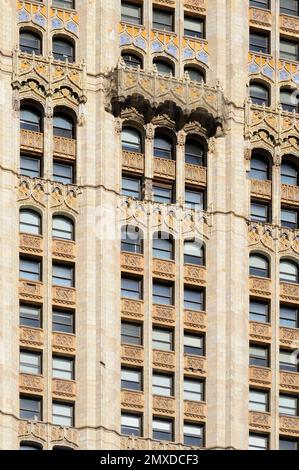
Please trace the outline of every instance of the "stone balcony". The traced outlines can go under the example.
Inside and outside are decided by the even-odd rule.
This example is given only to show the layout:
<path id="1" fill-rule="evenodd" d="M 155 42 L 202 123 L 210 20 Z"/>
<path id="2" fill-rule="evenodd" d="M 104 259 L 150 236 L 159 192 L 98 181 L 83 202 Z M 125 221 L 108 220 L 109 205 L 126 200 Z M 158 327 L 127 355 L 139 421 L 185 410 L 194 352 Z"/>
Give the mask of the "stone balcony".
<path id="1" fill-rule="evenodd" d="M 184 283 L 190 285 L 201 286 L 205 286 L 206 284 L 206 268 L 202 266 L 200 266 L 185 264 L 184 267 Z"/>
<path id="2" fill-rule="evenodd" d="M 264 431 L 269 431 L 271 428 L 271 414 L 266 412 L 249 411 L 249 426 L 251 430 Z"/>
<path id="3" fill-rule="evenodd" d="M 175 317 L 175 307 L 166 305 L 159 305 L 155 304 L 152 308 L 152 315 L 153 323 L 168 326 L 172 326 L 174 325 L 176 320 Z"/>
<path id="4" fill-rule="evenodd" d="M 53 377 L 52 382 L 52 393 L 53 397 L 57 398 L 68 399 L 72 399 L 72 400 L 76 399 L 76 381 L 58 379 Z"/>
<path id="5" fill-rule="evenodd" d="M 263 323 L 251 321 L 249 323 L 249 330 L 250 340 L 262 342 L 266 343 L 270 343 L 271 341 L 272 333 L 272 329 L 270 324 L 266 323 Z"/>
<path id="6" fill-rule="evenodd" d="M 270 388 L 271 386 L 272 380 L 271 369 L 263 367 L 251 366 L 249 368 L 249 381 L 251 386 L 264 387 Z"/>
<path id="7" fill-rule="evenodd" d="M 153 368 L 158 370 L 169 371 L 174 371 L 175 369 L 175 353 L 173 352 L 164 351 L 160 350 L 153 350 Z"/>
<path id="8" fill-rule="evenodd" d="M 260 199 L 271 199 L 272 193 L 272 182 L 270 181 L 255 180 L 251 180 L 251 195 Z"/>
<path id="9" fill-rule="evenodd" d="M 143 365 L 144 361 L 144 349 L 143 347 L 138 345 L 122 344 L 121 349 L 121 360 L 123 364 L 134 365 L 134 366 L 139 365 Z"/>
<path id="10" fill-rule="evenodd" d="M 188 401 L 184 400 L 184 418 L 185 420 L 196 421 L 205 422 L 207 418 L 207 407 L 206 403 L 202 402 Z"/>
<path id="11" fill-rule="evenodd" d="M 153 260 L 153 264 L 152 273 L 154 278 L 159 278 L 168 280 L 172 281 L 175 280 L 175 262 L 170 260 L 166 260 L 154 258 Z"/>
<path id="12" fill-rule="evenodd" d="M 137 391 L 126 390 L 122 390 L 121 393 L 121 405 L 124 409 L 128 410 L 132 410 L 140 412 L 144 412 L 144 396 L 143 392 Z"/>
<path id="13" fill-rule="evenodd" d="M 23 346 L 28 347 L 41 348 L 43 347 L 44 339 L 44 335 L 43 330 L 35 328 L 31 328 L 23 326 L 21 326 L 19 331 L 19 335 L 20 345 Z"/>
<path id="14" fill-rule="evenodd" d="M 138 274 L 142 275 L 144 271 L 144 256 L 141 254 L 132 253 L 128 252 L 122 252 L 121 255 L 121 270 L 129 273 Z"/>
<path id="15" fill-rule="evenodd" d="M 53 258 L 55 258 L 67 261 L 74 261 L 76 257 L 76 243 L 72 241 L 61 240 L 57 239 L 53 239 L 52 242 L 52 254 Z"/>
<path id="16" fill-rule="evenodd" d="M 43 284 L 40 282 L 34 281 L 20 280 L 19 285 L 19 298 L 22 300 L 33 302 L 42 302 L 43 300 L 43 292 L 44 294 Z"/>
<path id="17" fill-rule="evenodd" d="M 294 372 L 280 371 L 280 389 L 285 392 L 297 393 L 298 395 L 299 391 L 299 373 Z"/>
<path id="18" fill-rule="evenodd" d="M 206 313 L 204 312 L 200 312 L 188 310 L 184 310 L 184 328 L 188 329 L 193 330 L 196 332 L 205 332 L 207 328 L 207 320 Z"/>
<path id="19" fill-rule="evenodd" d="M 190 164 L 185 164 L 185 179 L 186 183 L 199 186 L 205 187 L 207 184 L 207 168 L 196 165 Z"/>
<path id="20" fill-rule="evenodd" d="M 52 335 L 52 348 L 54 352 L 71 354 L 75 354 L 76 352 L 76 336 L 72 334 L 54 332 Z"/>
<path id="21" fill-rule="evenodd" d="M 295 303 L 299 303 L 299 284 L 295 284 L 291 283 L 281 282 L 280 285 L 280 296 L 281 300 L 290 302 Z"/>
<path id="22" fill-rule="evenodd" d="M 123 317 L 131 319 L 143 321 L 144 319 L 144 301 L 140 300 L 131 300 L 133 299 L 122 298 L 121 301 L 121 311 L 122 317 Z"/>
<path id="23" fill-rule="evenodd" d="M 283 203 L 295 205 L 299 205 L 299 190 L 298 186 L 297 186 L 282 184 L 281 187 L 281 199 Z"/>
<path id="24" fill-rule="evenodd" d="M 44 393 L 44 379 L 43 377 L 39 375 L 27 374 L 20 374 L 19 379 L 19 388 L 21 393 L 40 394 Z"/>
<path id="25" fill-rule="evenodd" d="M 43 153 L 44 145 L 44 137 L 43 133 L 36 132 L 23 129 L 21 129 L 20 132 L 20 148 L 22 152 L 33 152 L 38 154 L 42 154 Z"/>
<path id="26" fill-rule="evenodd" d="M 299 345 L 299 329 L 291 328 L 280 327 L 280 341 L 281 345 L 282 345 L 292 348 L 298 349 Z"/>
<path id="27" fill-rule="evenodd" d="M 175 413 L 175 398 L 173 397 L 158 396 L 154 395 L 153 398 L 153 413 L 163 416 L 173 416 Z"/>
<path id="28" fill-rule="evenodd" d="M 206 376 L 207 374 L 207 361 L 206 357 L 189 355 L 185 354 L 184 357 L 184 372 L 189 375 L 202 376 Z"/>
<path id="29" fill-rule="evenodd" d="M 39 235 L 33 235 L 25 233 L 20 233 L 19 236 L 19 244 L 20 252 L 28 254 L 43 255 L 43 237 Z"/>
<path id="30" fill-rule="evenodd" d="M 163 158 L 154 157 L 154 165 L 153 163 L 154 171 L 154 177 L 156 178 L 160 178 L 165 179 L 174 180 L 176 175 L 176 162 L 173 160 L 171 160 Z"/>
<path id="31" fill-rule="evenodd" d="M 76 289 L 67 287 L 56 286 L 52 286 L 52 300 L 54 305 L 62 307 L 75 307 L 76 303 Z"/>
<path id="32" fill-rule="evenodd" d="M 280 415 L 280 420 L 279 418 L 280 424 L 280 433 L 286 435 L 295 437 L 299 437 L 299 417 L 286 416 Z"/>
<path id="33" fill-rule="evenodd" d="M 70 139 L 58 136 L 54 136 L 53 139 L 53 153 L 54 157 L 59 157 L 68 160 L 75 161 L 76 157 L 76 147 L 77 143 L 75 139 Z"/>
<path id="34" fill-rule="evenodd" d="M 123 150 L 122 153 L 122 169 L 129 172 L 135 172 L 133 173 L 144 174 L 145 160 L 144 154 L 139 153 L 135 152 L 131 152 Z"/>
<path id="35" fill-rule="evenodd" d="M 272 289 L 271 284 L 271 280 L 269 279 L 251 276 L 249 278 L 249 285 L 250 293 L 251 295 L 256 296 L 270 298 Z"/>
<path id="36" fill-rule="evenodd" d="M 139 69 L 135 70 L 125 65 L 122 60 L 114 71 L 106 75 L 107 83 L 106 87 L 107 99 L 107 109 L 111 109 L 110 102 L 115 115 L 119 114 L 122 104 L 134 99 L 135 107 L 138 100 L 138 109 L 148 114 L 150 114 L 161 105 L 165 103 L 173 103 L 173 108 L 180 110 L 176 115 L 177 117 L 176 122 L 180 119 L 182 125 L 184 117 L 185 118 L 193 113 L 196 113 L 196 118 L 200 123 L 204 125 L 210 135 L 215 134 L 217 128 L 225 120 L 227 112 L 227 106 L 222 90 L 218 84 L 214 87 L 201 83 L 193 82 L 187 77 L 180 79 L 170 76 L 159 74 L 157 70 L 149 72 Z M 156 167 L 156 174 L 165 173 L 169 175 L 170 167 L 166 171 Z"/>

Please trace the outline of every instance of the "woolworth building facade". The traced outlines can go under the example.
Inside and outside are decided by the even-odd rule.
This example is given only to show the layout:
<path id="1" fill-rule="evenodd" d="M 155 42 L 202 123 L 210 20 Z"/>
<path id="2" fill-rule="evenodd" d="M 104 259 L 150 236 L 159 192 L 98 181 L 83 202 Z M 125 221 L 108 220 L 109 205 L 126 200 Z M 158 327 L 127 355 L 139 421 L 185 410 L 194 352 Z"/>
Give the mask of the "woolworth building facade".
<path id="1" fill-rule="evenodd" d="M 288 0 L 1 0 L 0 31 L 0 347 L 0 448 L 30 450 L 173 449 L 299 449 L 299 373 L 297 351 L 299 347 L 299 227 L 299 1 Z"/>

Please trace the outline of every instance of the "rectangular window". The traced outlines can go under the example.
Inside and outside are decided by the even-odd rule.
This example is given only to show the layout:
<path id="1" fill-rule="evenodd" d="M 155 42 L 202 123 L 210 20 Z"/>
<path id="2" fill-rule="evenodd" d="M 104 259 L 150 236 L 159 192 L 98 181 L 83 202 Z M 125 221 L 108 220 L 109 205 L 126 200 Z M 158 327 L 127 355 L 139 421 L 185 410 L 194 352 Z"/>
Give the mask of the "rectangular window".
<path id="1" fill-rule="evenodd" d="M 299 16 L 299 4 L 298 0 L 280 0 L 280 13 L 283 14 L 294 16 Z"/>
<path id="2" fill-rule="evenodd" d="M 153 373 L 152 384 L 152 391 L 153 395 L 165 396 L 168 397 L 173 396 L 173 378 L 174 377 L 166 375 Z"/>
<path id="3" fill-rule="evenodd" d="M 284 305 L 280 305 L 280 325 L 281 327 L 290 328 L 298 328 L 299 324 L 299 321 L 298 308 Z"/>
<path id="4" fill-rule="evenodd" d="M 252 202 L 251 205 L 251 220 L 263 223 L 269 222 L 269 206 L 266 204 L 262 204 L 254 202 Z"/>
<path id="5" fill-rule="evenodd" d="M 74 405 L 72 404 L 57 402 L 53 402 L 52 409 L 52 420 L 53 424 L 65 427 L 73 427 L 74 425 Z"/>
<path id="6" fill-rule="evenodd" d="M 184 423 L 184 444 L 188 446 L 190 446 L 203 447 L 204 445 L 204 427 L 205 426 L 196 424 L 188 423 Z"/>
<path id="7" fill-rule="evenodd" d="M 74 314 L 70 312 L 65 311 L 53 310 L 52 315 L 52 331 L 55 332 L 68 333 L 73 334 L 75 333 L 74 318 Z"/>
<path id="8" fill-rule="evenodd" d="M 299 441 L 297 440 L 288 439 L 284 438 L 281 437 L 279 440 L 279 450 L 285 450 L 287 451 L 296 450 L 294 451 L 299 450 Z"/>
<path id="9" fill-rule="evenodd" d="M 173 286 L 162 283 L 154 282 L 153 285 L 153 302 L 154 304 L 167 305 L 173 305 Z"/>
<path id="10" fill-rule="evenodd" d="M 264 9 L 269 9 L 269 0 L 250 0 L 250 6 L 252 7 L 256 7 Z"/>
<path id="11" fill-rule="evenodd" d="M 204 38 L 204 20 L 200 18 L 191 17 L 189 16 L 185 16 L 184 31 L 184 35 L 189 37 L 198 38 Z"/>
<path id="12" fill-rule="evenodd" d="M 30 281 L 37 282 L 41 281 L 41 261 L 39 261 L 27 258 L 20 258 L 20 270 L 19 275 L 21 280 L 22 279 Z"/>
<path id="13" fill-rule="evenodd" d="M 270 53 L 270 49 L 269 45 L 270 41 L 269 40 L 269 36 L 267 35 L 254 32 L 250 32 L 250 51 L 260 53 L 268 54 Z"/>
<path id="14" fill-rule="evenodd" d="M 260 367 L 269 367 L 269 349 L 264 347 L 256 346 L 250 346 L 249 350 L 250 358 L 249 356 L 249 361 L 250 365 Z"/>
<path id="15" fill-rule="evenodd" d="M 142 436 L 142 417 L 139 415 L 126 413 L 122 413 L 121 416 L 121 434 L 130 436 L 133 435 L 138 437 Z"/>
<path id="16" fill-rule="evenodd" d="M 269 303 L 267 302 L 258 301 L 254 300 L 250 300 L 250 320 L 256 322 L 264 323 L 268 323 L 269 321 Z"/>
<path id="17" fill-rule="evenodd" d="M 21 350 L 20 353 L 20 373 L 28 374 L 39 375 L 42 373 L 41 359 L 41 354 L 39 353 L 33 353 L 35 352 Z"/>
<path id="18" fill-rule="evenodd" d="M 154 184 L 153 187 L 153 198 L 154 202 L 169 204 L 173 203 L 173 191 L 172 187 L 170 187 Z"/>
<path id="19" fill-rule="evenodd" d="M 20 418 L 26 420 L 38 421 L 42 421 L 42 400 L 38 398 L 32 398 L 21 396 L 20 399 Z"/>
<path id="20" fill-rule="evenodd" d="M 126 23 L 130 23 L 140 25 L 142 24 L 142 6 L 138 4 L 132 3 L 126 1 L 122 1 L 121 4 L 121 21 Z"/>
<path id="21" fill-rule="evenodd" d="M 57 264 L 53 264 L 52 283 L 53 286 L 58 286 L 71 288 L 74 287 L 74 268 L 70 266 L 63 265 Z"/>
<path id="22" fill-rule="evenodd" d="M 204 311 L 204 291 L 197 290 L 188 288 L 184 288 L 184 310 Z"/>
<path id="23" fill-rule="evenodd" d="M 174 17 L 173 12 L 154 8 L 153 11 L 153 29 L 156 29 L 165 31 L 172 32 L 173 30 Z"/>
<path id="24" fill-rule="evenodd" d="M 185 378 L 184 381 L 184 400 L 195 401 L 200 401 L 200 402 L 204 401 L 204 382 L 202 381 L 193 379 Z"/>
<path id="25" fill-rule="evenodd" d="M 141 391 L 142 389 L 142 376 L 141 371 L 133 369 L 127 368 L 122 368 L 121 371 L 121 388 L 124 389 L 137 391 Z"/>
<path id="26" fill-rule="evenodd" d="M 20 326 L 24 326 L 32 328 L 41 328 L 42 326 L 42 318 L 41 307 L 22 304 L 20 304 L 20 312 L 19 310 L 20 318 Z"/>
<path id="27" fill-rule="evenodd" d="M 153 435 L 153 439 L 164 441 L 172 441 L 173 439 L 173 421 L 171 420 L 167 420 L 156 418 L 154 418 L 152 423 Z"/>
<path id="28" fill-rule="evenodd" d="M 59 182 L 63 184 L 69 185 L 74 183 L 74 169 L 73 165 L 56 162 L 54 160 L 53 167 L 53 179 L 55 182 Z"/>
<path id="29" fill-rule="evenodd" d="M 65 380 L 74 380 L 74 359 L 70 358 L 64 357 L 53 356 L 52 365 L 52 374 L 53 378 Z"/>
<path id="30" fill-rule="evenodd" d="M 186 189 L 185 194 L 185 204 L 187 208 L 197 210 L 204 210 L 204 193 L 202 192 L 190 190 Z"/>
<path id="31" fill-rule="evenodd" d="M 124 344 L 142 345 L 142 327 L 139 325 L 123 322 L 121 324 L 121 343 Z"/>
<path id="32" fill-rule="evenodd" d="M 279 413 L 283 415 L 294 416 L 298 416 L 298 400 L 297 396 L 295 396 L 280 394 L 279 399 Z"/>
<path id="33" fill-rule="evenodd" d="M 168 330 L 158 328 L 154 328 L 153 330 L 152 341 L 152 345 L 153 349 L 161 350 L 166 351 L 173 351 L 173 332 Z"/>
<path id="34" fill-rule="evenodd" d="M 286 40 L 284 39 L 280 39 L 280 58 L 289 61 L 297 61 L 298 59 L 298 43 L 291 41 Z"/>
<path id="35" fill-rule="evenodd" d="M 298 363 L 296 351 L 280 350 L 280 371 L 295 372 L 299 372 L 299 365 Z"/>
<path id="36" fill-rule="evenodd" d="M 59 8 L 63 8 L 74 9 L 74 0 L 53 0 L 53 6 L 55 6 Z"/>
<path id="37" fill-rule="evenodd" d="M 284 227 L 294 230 L 298 228 L 298 215 L 297 211 L 293 210 L 290 210 L 283 208 L 281 210 L 281 226 Z"/>
<path id="38" fill-rule="evenodd" d="M 203 356 L 205 355 L 204 346 L 204 337 L 202 336 L 186 333 L 184 335 L 184 353 L 190 355 Z"/>
<path id="39" fill-rule="evenodd" d="M 258 450 L 267 451 L 269 447 L 269 440 L 268 436 L 261 434 L 250 433 L 249 436 L 249 450 Z"/>
<path id="40" fill-rule="evenodd" d="M 269 397 L 268 392 L 260 390 L 251 389 L 249 392 L 249 411 L 268 412 L 269 410 Z"/>
<path id="41" fill-rule="evenodd" d="M 121 280 L 121 296 L 124 298 L 129 298 L 135 300 L 141 300 L 142 298 L 142 281 L 137 279 L 132 278 L 123 276 Z"/>
<path id="42" fill-rule="evenodd" d="M 135 198 L 133 199 L 141 200 L 141 182 L 140 180 L 135 178 L 123 177 L 122 180 L 122 195 L 128 197 Z"/>
<path id="43" fill-rule="evenodd" d="M 20 158 L 20 171 L 21 175 L 26 176 L 33 178 L 40 178 L 41 176 L 41 162 L 39 158 L 35 157 L 30 157 L 26 155 L 21 155 Z"/>

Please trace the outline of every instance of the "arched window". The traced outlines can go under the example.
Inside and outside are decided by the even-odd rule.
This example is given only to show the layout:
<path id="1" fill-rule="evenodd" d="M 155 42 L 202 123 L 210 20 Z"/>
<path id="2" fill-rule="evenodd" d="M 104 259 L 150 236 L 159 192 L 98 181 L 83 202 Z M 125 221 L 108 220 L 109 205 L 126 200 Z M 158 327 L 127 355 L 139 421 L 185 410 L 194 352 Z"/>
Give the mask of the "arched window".
<path id="1" fill-rule="evenodd" d="M 29 451 L 40 451 L 42 450 L 42 446 L 41 445 L 37 443 L 33 443 L 24 441 L 20 443 L 20 450 Z"/>
<path id="2" fill-rule="evenodd" d="M 269 180 L 270 178 L 270 172 L 268 160 L 264 155 L 258 153 L 254 153 L 251 159 L 250 176 L 251 179 L 260 180 Z"/>
<path id="3" fill-rule="evenodd" d="M 140 153 L 142 152 L 142 141 L 141 134 L 139 131 L 132 127 L 124 127 L 122 131 L 122 149 L 126 151 Z"/>
<path id="4" fill-rule="evenodd" d="M 296 262 L 286 259 L 284 259 L 280 261 L 280 282 L 298 283 L 298 266 Z"/>
<path id="5" fill-rule="evenodd" d="M 283 110 L 290 112 L 291 112 L 295 111 L 297 114 L 298 110 L 298 102 L 297 91 L 292 90 L 288 89 L 281 89 L 280 92 L 280 102 Z"/>
<path id="6" fill-rule="evenodd" d="M 253 104 L 269 106 L 270 99 L 269 95 L 269 91 L 267 87 L 267 86 L 264 85 L 256 82 L 251 82 L 250 85 L 250 97 L 252 101 Z"/>
<path id="7" fill-rule="evenodd" d="M 56 239 L 61 239 L 65 240 L 74 241 L 75 238 L 74 233 L 74 224 L 72 220 L 65 216 L 59 215 L 54 215 L 53 218 L 52 233 L 52 237 Z"/>
<path id="8" fill-rule="evenodd" d="M 193 138 L 188 136 L 186 140 L 185 149 L 185 163 L 200 166 L 205 166 L 205 147 Z"/>
<path id="9" fill-rule="evenodd" d="M 188 66 L 185 67 L 185 72 L 188 72 L 190 79 L 195 82 L 204 83 L 205 81 L 205 76 L 204 72 L 196 68 Z"/>
<path id="10" fill-rule="evenodd" d="M 141 230 L 137 227 L 131 226 L 124 226 L 123 228 L 122 226 L 121 237 L 121 250 L 124 251 L 133 253 L 140 254 L 143 252 L 143 239 Z"/>
<path id="11" fill-rule="evenodd" d="M 297 167 L 293 163 L 286 160 L 283 160 L 282 164 L 281 165 L 281 183 L 287 185 L 298 186 L 298 172 Z"/>
<path id="12" fill-rule="evenodd" d="M 165 60 L 161 59 L 154 59 L 153 63 L 156 65 L 157 69 L 159 74 L 164 75 L 170 75 L 170 74 L 174 76 L 174 67 L 172 64 Z"/>
<path id="13" fill-rule="evenodd" d="M 74 62 L 75 58 L 75 52 L 74 45 L 72 42 L 65 38 L 59 37 L 54 37 L 53 40 L 53 55 L 56 60 L 66 61 L 67 59 L 70 63 Z"/>
<path id="14" fill-rule="evenodd" d="M 187 264 L 199 265 L 203 266 L 205 264 L 204 249 L 203 245 L 194 241 L 185 241 L 184 246 L 184 263 Z"/>
<path id="15" fill-rule="evenodd" d="M 33 106 L 25 105 L 27 106 L 22 106 L 20 112 L 20 125 L 21 129 L 26 130 L 37 132 L 42 132 L 42 121 L 40 112 L 34 107 Z"/>
<path id="16" fill-rule="evenodd" d="M 20 212 L 19 225 L 19 229 L 21 233 L 25 233 L 35 235 L 39 235 L 42 233 L 41 224 L 41 216 L 36 212 L 32 210 L 28 209 L 21 209 Z"/>
<path id="17" fill-rule="evenodd" d="M 131 52 L 125 52 L 127 53 L 122 53 L 122 57 L 124 61 L 126 66 L 136 69 L 139 67 L 142 69 L 143 65 L 143 62 L 141 58 L 137 55 Z"/>
<path id="18" fill-rule="evenodd" d="M 256 276 L 260 277 L 269 278 L 269 263 L 266 257 L 258 254 L 251 254 L 250 257 L 249 267 L 250 269 L 250 275 L 252 276 Z"/>
<path id="19" fill-rule="evenodd" d="M 73 119 L 70 116 L 65 113 L 55 113 L 53 119 L 53 132 L 54 136 L 62 137 L 70 139 L 74 139 L 75 137 L 75 128 Z"/>
<path id="20" fill-rule="evenodd" d="M 173 143 L 172 139 L 168 136 L 162 133 L 158 132 L 155 136 L 154 143 L 154 157 L 163 158 L 167 159 L 172 160 L 174 156 L 174 150 Z"/>
<path id="21" fill-rule="evenodd" d="M 42 53 L 42 42 L 41 38 L 37 33 L 27 30 L 21 30 L 20 33 L 19 40 L 20 50 L 23 52 L 32 54 L 41 55 Z"/>
<path id="22" fill-rule="evenodd" d="M 155 234 L 154 233 L 153 242 L 153 257 L 155 258 L 169 260 L 173 260 L 174 258 L 174 245 L 173 240 L 170 234 L 166 233 L 159 232 Z"/>

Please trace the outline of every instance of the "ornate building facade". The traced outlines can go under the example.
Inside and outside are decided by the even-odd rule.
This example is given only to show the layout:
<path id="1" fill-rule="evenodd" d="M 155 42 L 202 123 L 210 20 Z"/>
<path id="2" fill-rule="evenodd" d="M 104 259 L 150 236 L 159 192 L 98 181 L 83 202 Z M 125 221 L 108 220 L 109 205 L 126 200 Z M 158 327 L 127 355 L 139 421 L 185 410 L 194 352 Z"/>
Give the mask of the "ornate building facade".
<path id="1" fill-rule="evenodd" d="M 3 0 L 0 21 L 0 255 L 1 276 L 0 341 L 0 449 L 194 449 L 203 448 L 266 449 L 299 449 L 299 372 L 296 352 L 299 347 L 299 217 L 299 125 L 297 92 L 299 81 L 299 33 L 298 0 L 199 0 Z"/>

